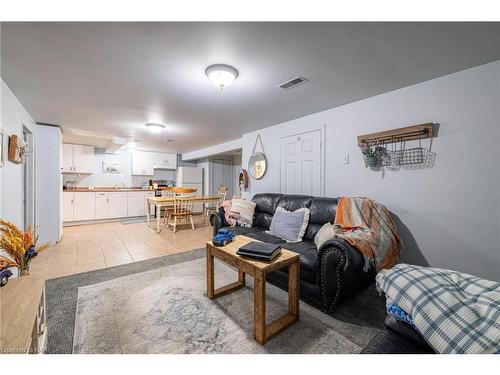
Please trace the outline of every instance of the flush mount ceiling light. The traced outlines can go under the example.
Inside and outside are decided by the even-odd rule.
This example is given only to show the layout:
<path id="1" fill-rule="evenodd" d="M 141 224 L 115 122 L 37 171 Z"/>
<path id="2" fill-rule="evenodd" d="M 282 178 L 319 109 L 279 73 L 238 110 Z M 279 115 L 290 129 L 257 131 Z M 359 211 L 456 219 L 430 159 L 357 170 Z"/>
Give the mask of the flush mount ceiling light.
<path id="1" fill-rule="evenodd" d="M 239 74 L 237 70 L 233 67 L 229 65 L 223 64 L 215 64 L 206 68 L 205 72 L 207 76 L 215 86 L 221 89 L 221 90 L 231 85 L 238 76 Z"/>
<path id="2" fill-rule="evenodd" d="M 147 123 L 146 126 L 150 131 L 154 133 L 158 133 L 162 131 L 165 127 L 165 125 L 157 123 Z"/>
<path id="3" fill-rule="evenodd" d="M 132 150 L 134 150 L 135 149 L 137 140 L 133 139 L 128 139 L 125 145 L 125 149 Z"/>

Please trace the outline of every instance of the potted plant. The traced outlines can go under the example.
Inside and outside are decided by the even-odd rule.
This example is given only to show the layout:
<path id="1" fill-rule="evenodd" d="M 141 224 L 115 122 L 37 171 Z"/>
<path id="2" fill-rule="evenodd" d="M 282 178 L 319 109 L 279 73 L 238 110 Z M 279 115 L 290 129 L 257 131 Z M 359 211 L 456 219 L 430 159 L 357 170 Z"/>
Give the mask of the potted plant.
<path id="1" fill-rule="evenodd" d="M 29 274 L 31 260 L 36 257 L 38 253 L 46 249 L 49 245 L 49 243 L 41 244 L 43 245 L 37 247 L 38 237 L 35 230 L 30 226 L 27 227 L 26 231 L 22 231 L 13 224 L 4 220 L 0 220 L 0 248 L 6 251 L 9 256 L 10 257 L 0 256 L 0 264 L 2 268 L 9 267 L 18 267 L 21 276 Z"/>
<path id="2" fill-rule="evenodd" d="M 366 146 L 362 148 L 362 151 L 366 167 L 375 168 L 379 166 L 381 162 L 381 158 L 387 150 L 382 146 Z"/>

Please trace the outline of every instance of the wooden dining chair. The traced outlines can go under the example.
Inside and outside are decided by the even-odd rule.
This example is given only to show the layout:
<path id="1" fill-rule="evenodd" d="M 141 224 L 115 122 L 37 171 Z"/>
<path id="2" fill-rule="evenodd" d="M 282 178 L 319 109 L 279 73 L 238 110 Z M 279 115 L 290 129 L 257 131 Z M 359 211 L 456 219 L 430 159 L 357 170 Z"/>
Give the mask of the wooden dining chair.
<path id="1" fill-rule="evenodd" d="M 179 198 L 194 198 L 196 194 L 197 189 L 191 188 L 173 188 L 171 191 L 171 195 L 174 199 L 171 206 L 168 206 L 168 209 L 165 216 L 165 220 L 164 221 L 167 228 L 169 227 L 169 224 L 171 216 L 175 211 L 175 201 Z M 191 223 L 192 221 L 192 212 L 191 213 Z M 194 224 L 193 226 L 193 231 L 194 229 Z M 192 211 L 192 207 L 191 206 L 191 211 Z"/>
<path id="2" fill-rule="evenodd" d="M 195 230 L 193 220 L 193 213 L 194 195 L 188 197 L 175 197 L 173 210 L 168 214 L 167 219 L 167 228 L 172 227 L 174 233 L 176 232 L 177 222 L 183 220 L 186 224 L 190 223 L 193 231 Z"/>
<path id="3" fill-rule="evenodd" d="M 226 186 L 220 185 L 217 191 L 218 201 L 215 203 L 206 203 L 204 206 L 203 211 L 203 222 L 205 222 L 206 217 L 209 217 L 211 213 L 217 212 L 218 209 L 226 199 L 226 197 L 228 192 L 228 188 Z"/>
<path id="4" fill-rule="evenodd" d="M 165 203 L 162 207 L 162 214 L 164 215 L 159 217 L 163 217 L 164 219 L 165 224 L 166 224 L 168 216 L 173 210 L 174 206 L 174 202 L 172 201 L 173 202 Z M 173 198 L 175 197 L 175 193 L 174 188 L 169 188 L 162 191 L 162 197 Z"/>

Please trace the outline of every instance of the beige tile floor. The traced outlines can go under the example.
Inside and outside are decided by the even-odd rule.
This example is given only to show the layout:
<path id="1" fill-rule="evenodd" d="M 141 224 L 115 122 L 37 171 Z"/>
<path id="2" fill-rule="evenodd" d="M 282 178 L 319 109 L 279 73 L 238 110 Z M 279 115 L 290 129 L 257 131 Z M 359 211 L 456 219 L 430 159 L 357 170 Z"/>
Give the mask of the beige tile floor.
<path id="1" fill-rule="evenodd" d="M 152 224 L 150 228 L 144 223 L 124 224 L 117 222 L 68 227 L 64 228 L 61 241 L 56 245 L 39 254 L 39 256 L 32 261 L 30 274 L 39 274 L 45 279 L 53 278 L 110 267 L 204 247 L 206 242 L 212 235 L 211 227 L 207 223 L 202 223 L 201 217 L 195 217 L 195 232 L 186 226 L 179 227 L 176 233 L 164 228 L 160 233 L 156 233 Z"/>

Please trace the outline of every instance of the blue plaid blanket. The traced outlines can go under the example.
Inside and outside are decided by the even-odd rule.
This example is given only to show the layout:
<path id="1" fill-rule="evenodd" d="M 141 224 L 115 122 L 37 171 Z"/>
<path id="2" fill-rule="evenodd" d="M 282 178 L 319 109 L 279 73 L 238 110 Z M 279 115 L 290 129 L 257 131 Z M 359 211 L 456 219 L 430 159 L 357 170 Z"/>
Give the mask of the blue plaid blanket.
<path id="1" fill-rule="evenodd" d="M 384 292 L 391 302 L 398 305 L 411 316 L 418 330 L 429 344 L 437 353 L 500 353 L 500 283 L 490 281 L 455 271 L 404 264 L 399 264 L 388 270 L 383 270 L 377 274 L 376 281 L 378 290 Z"/>

